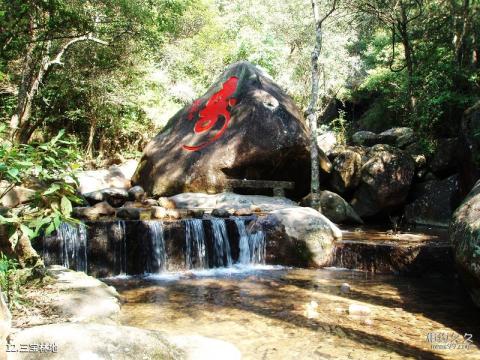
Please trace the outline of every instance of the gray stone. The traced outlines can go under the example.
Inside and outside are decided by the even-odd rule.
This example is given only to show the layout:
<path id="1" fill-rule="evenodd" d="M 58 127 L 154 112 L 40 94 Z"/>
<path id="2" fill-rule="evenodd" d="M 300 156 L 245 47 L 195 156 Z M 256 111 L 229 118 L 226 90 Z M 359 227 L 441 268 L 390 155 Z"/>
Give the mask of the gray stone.
<path id="1" fill-rule="evenodd" d="M 449 233 L 450 239 L 454 247 L 455 258 L 458 270 L 469 290 L 472 298 L 476 305 L 480 307 L 480 212 L 480 181 L 478 181 L 471 191 L 454 213 L 450 226 Z"/>
<path id="2" fill-rule="evenodd" d="M 67 359 L 72 360 L 95 359 L 117 359 L 121 360 L 134 359 L 185 359 L 185 353 L 167 340 L 163 333 L 126 326 L 93 324 L 76 324 L 62 323 L 34 327 L 19 332 L 13 335 L 11 342 L 17 349 L 23 344 L 55 344 L 58 352 L 45 352 L 40 355 L 42 359 L 62 360 Z M 15 359 L 39 359 L 39 353 L 20 352 L 15 354 Z"/>
<path id="3" fill-rule="evenodd" d="M 330 220 L 335 223 L 350 223 L 363 224 L 362 219 L 357 215 L 355 211 L 348 202 L 344 200 L 341 196 L 335 193 L 326 190 L 320 192 L 320 208 L 315 210 L 318 210 Z M 300 203 L 301 206 L 305 206 L 312 207 L 311 194 L 308 194 Z"/>
<path id="4" fill-rule="evenodd" d="M 395 144 L 396 137 L 392 134 L 385 134 L 387 135 L 378 134 L 368 131 L 359 131 L 354 133 L 352 137 L 352 141 L 354 145 L 365 146 L 370 147 L 379 144 Z"/>
<path id="5" fill-rule="evenodd" d="M 119 207 L 123 205 L 127 201 L 128 197 L 128 193 L 126 190 L 118 188 L 108 188 L 84 194 L 84 196 L 88 203 L 92 205 L 103 201 L 107 201 L 111 206 L 115 207 Z"/>
<path id="6" fill-rule="evenodd" d="M 379 134 L 380 136 L 385 138 L 389 140 L 393 139 L 393 145 L 403 149 L 409 145 L 415 142 L 416 138 L 414 131 L 410 128 L 406 127 L 397 127 L 385 131 Z"/>
<path id="7" fill-rule="evenodd" d="M 140 186 L 134 186 L 128 190 L 128 199 L 131 201 L 142 201 L 145 197 L 145 190 Z"/>
<path id="8" fill-rule="evenodd" d="M 153 218 L 158 219 L 163 219 L 168 217 L 167 213 L 167 209 L 163 208 L 164 207 L 153 206 L 151 210 L 151 214 Z"/>
<path id="9" fill-rule="evenodd" d="M 103 216 L 111 216 L 115 215 L 115 209 L 110 205 L 104 201 L 99 203 L 98 203 L 91 207 L 77 207 L 73 209 L 72 214 L 75 217 L 81 219 L 95 220 Z"/>
<path id="10" fill-rule="evenodd" d="M 355 147 L 337 147 L 331 152 L 332 162 L 332 170 L 330 180 L 330 184 L 334 190 L 342 194 L 357 187 L 360 181 L 362 164 L 363 160 L 362 156 L 363 150 Z"/>
<path id="11" fill-rule="evenodd" d="M 121 188 L 125 190 L 129 189 L 132 185 L 130 180 L 139 164 L 136 160 L 127 160 L 124 164 L 111 166 L 109 169 L 91 170 L 79 172 L 77 176 L 79 183 L 79 190 L 81 194 L 89 193 L 111 187 L 116 188 Z"/>
<path id="12" fill-rule="evenodd" d="M 334 241 L 338 240 L 342 238 L 342 232 L 331 221 L 314 209 L 305 207 L 291 207 L 273 211 L 265 216 L 259 217 L 249 225 L 248 230 L 251 234 L 262 230 L 268 240 L 267 245 L 267 262 L 295 266 L 306 266 L 319 267 L 326 266 L 331 259 Z"/>
<path id="13" fill-rule="evenodd" d="M 30 189 L 20 186 L 15 186 L 7 192 L 3 196 L 0 200 L 0 205 L 5 207 L 12 208 L 29 201 L 33 198 L 35 194 L 35 190 Z M 10 187 L 10 184 L 5 181 L 0 181 L 0 195 Z"/>
<path id="14" fill-rule="evenodd" d="M 222 208 L 216 208 L 212 210 L 211 215 L 215 217 L 227 218 L 231 216 L 230 212 L 226 209 Z"/>
<path id="15" fill-rule="evenodd" d="M 334 149 L 337 144 L 337 140 L 335 132 L 331 131 L 326 131 L 317 136 L 317 144 L 320 149 L 327 155 Z"/>
<path id="16" fill-rule="evenodd" d="M 360 184 L 355 193 L 351 204 L 361 218 L 377 215 L 385 210 L 387 211 L 393 208 L 403 205 L 411 186 L 415 171 L 415 164 L 411 156 L 400 150 L 387 145 L 376 145 L 370 149 L 367 155 L 369 160 L 362 167 Z"/>
<path id="17" fill-rule="evenodd" d="M 177 208 L 200 209 L 213 209 L 218 208 L 235 209 L 239 209 L 247 207 L 254 208 L 261 212 L 267 212 L 273 210 L 289 207 L 296 206 L 296 203 L 286 198 L 257 195 L 241 195 L 233 193 L 206 194 L 202 193 L 182 193 L 169 198 Z"/>

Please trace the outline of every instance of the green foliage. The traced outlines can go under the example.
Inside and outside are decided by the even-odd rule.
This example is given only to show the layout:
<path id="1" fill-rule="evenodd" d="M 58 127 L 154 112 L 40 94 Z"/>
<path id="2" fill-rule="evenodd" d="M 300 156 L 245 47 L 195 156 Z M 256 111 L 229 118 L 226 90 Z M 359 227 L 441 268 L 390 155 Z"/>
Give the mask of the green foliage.
<path id="1" fill-rule="evenodd" d="M 18 297 L 19 288 L 19 284 L 14 274 L 18 267 L 18 264 L 15 260 L 8 257 L 4 254 L 0 252 L 0 287 L 3 293 L 7 294 L 7 299 L 9 308 L 13 307 Z"/>
<path id="2" fill-rule="evenodd" d="M 13 186 L 21 184 L 32 188 L 36 191 L 30 202 L 25 205 L 10 210 L 6 216 L 0 216 L 0 223 L 7 225 L 10 241 L 14 246 L 19 236 L 24 235 L 31 239 L 35 239 L 41 234 L 50 234 L 64 221 L 76 222 L 71 216 L 72 204 L 78 204 L 83 201 L 76 193 L 76 186 L 75 171 L 79 169 L 80 155 L 75 141 L 64 136 L 64 131 L 61 131 L 47 143 L 13 144 L 4 140 L 0 149 L 0 180 L 4 180 L 10 185 L 0 196 L 3 197 Z M 6 139 L 4 129 L 0 128 L 0 138 Z"/>

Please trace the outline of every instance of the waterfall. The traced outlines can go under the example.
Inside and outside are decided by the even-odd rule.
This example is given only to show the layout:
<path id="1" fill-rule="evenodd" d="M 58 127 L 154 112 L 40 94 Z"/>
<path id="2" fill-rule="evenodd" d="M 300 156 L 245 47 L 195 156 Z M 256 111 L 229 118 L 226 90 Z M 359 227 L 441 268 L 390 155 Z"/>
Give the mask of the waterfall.
<path id="1" fill-rule="evenodd" d="M 61 223 L 57 230 L 57 239 L 59 243 L 59 248 L 60 260 L 63 266 L 67 268 L 73 267 L 77 271 L 87 272 L 87 237 L 86 226 L 83 224 L 73 225 L 69 223 Z M 49 256 L 48 251 L 44 248 L 44 258 Z"/>
<path id="2" fill-rule="evenodd" d="M 113 256 L 114 270 L 116 274 L 123 275 L 127 275 L 127 267 L 126 244 L 126 224 L 124 220 L 119 220 L 114 223 L 112 227 L 113 233 Z"/>
<path id="3" fill-rule="evenodd" d="M 163 225 L 162 221 L 149 221 L 147 223 L 149 230 L 152 249 L 150 262 L 149 263 L 149 273 L 158 273 L 166 269 L 167 261 L 167 256 L 165 247 L 165 243 Z"/>
<path id="4" fill-rule="evenodd" d="M 240 218 L 233 218 L 236 225 L 237 229 L 239 233 L 239 257 L 238 262 L 241 264 L 247 264 L 251 262 L 249 239 L 249 236 L 246 230 L 245 221 Z"/>
<path id="5" fill-rule="evenodd" d="M 213 239 L 213 251 L 214 265 L 218 267 L 225 266 L 223 267 L 228 267 L 232 266 L 232 262 L 230 246 L 226 228 L 225 220 L 218 218 L 212 218 L 211 221 L 212 225 Z"/>
<path id="6" fill-rule="evenodd" d="M 245 220 L 241 218 L 234 218 L 235 223 L 239 234 L 239 256 L 238 263 L 243 264 L 264 264 L 266 255 L 266 243 L 264 233 L 261 231 L 251 234 L 247 233 Z"/>
<path id="7" fill-rule="evenodd" d="M 200 219 L 184 219 L 186 235 L 186 245 L 185 252 L 186 266 L 188 269 L 197 268 L 208 268 L 208 260 L 206 248 L 204 227 L 203 226 L 203 221 Z"/>

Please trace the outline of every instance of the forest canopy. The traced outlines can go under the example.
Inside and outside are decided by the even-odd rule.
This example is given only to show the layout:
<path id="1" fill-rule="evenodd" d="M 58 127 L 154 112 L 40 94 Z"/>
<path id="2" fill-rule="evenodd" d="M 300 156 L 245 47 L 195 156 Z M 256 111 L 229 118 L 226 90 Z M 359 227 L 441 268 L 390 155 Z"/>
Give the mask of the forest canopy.
<path id="1" fill-rule="evenodd" d="M 303 110 L 307 108 L 311 81 L 310 56 L 315 40 L 314 23 L 310 1 L 238 0 L 103 0 L 99 1 L 49 0 L 40 1 L 2 0 L 0 4 L 0 122 L 10 127 L 10 134 L 16 142 L 47 141 L 56 136 L 61 128 L 77 140 L 81 149 L 91 158 L 106 157 L 119 152 L 129 156 L 138 154 L 148 139 L 156 133 L 176 111 L 203 93 L 225 66 L 236 61 L 247 60 L 265 69 L 296 101 Z M 382 130 L 394 126 L 409 125 L 421 131 L 427 142 L 437 136 L 451 136 L 457 132 L 462 111 L 478 99 L 480 81 L 478 60 L 479 52 L 480 21 L 478 0 L 427 1 L 417 0 L 349 0 L 338 2 L 334 11 L 323 24 L 322 50 L 320 56 L 320 87 L 317 112 L 320 123 L 342 131 L 354 129 Z M 326 14 L 333 2 L 321 2 L 320 11 Z"/>

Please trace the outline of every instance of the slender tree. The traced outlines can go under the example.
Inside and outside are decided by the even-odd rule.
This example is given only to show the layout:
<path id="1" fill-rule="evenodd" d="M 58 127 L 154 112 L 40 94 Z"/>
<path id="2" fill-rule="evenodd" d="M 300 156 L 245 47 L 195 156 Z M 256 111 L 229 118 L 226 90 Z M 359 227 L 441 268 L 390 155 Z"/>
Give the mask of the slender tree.
<path id="1" fill-rule="evenodd" d="M 311 56 L 311 63 L 312 83 L 310 101 L 306 113 L 310 131 L 311 172 L 311 185 L 312 207 L 319 208 L 320 196 L 319 161 L 319 154 L 316 137 L 317 137 L 317 105 L 319 93 L 319 58 L 322 50 L 323 32 L 322 27 L 325 20 L 336 10 L 337 0 L 333 0 L 332 6 L 326 14 L 322 17 L 320 17 L 319 7 L 316 0 L 311 1 L 315 27 L 315 44 Z"/>

